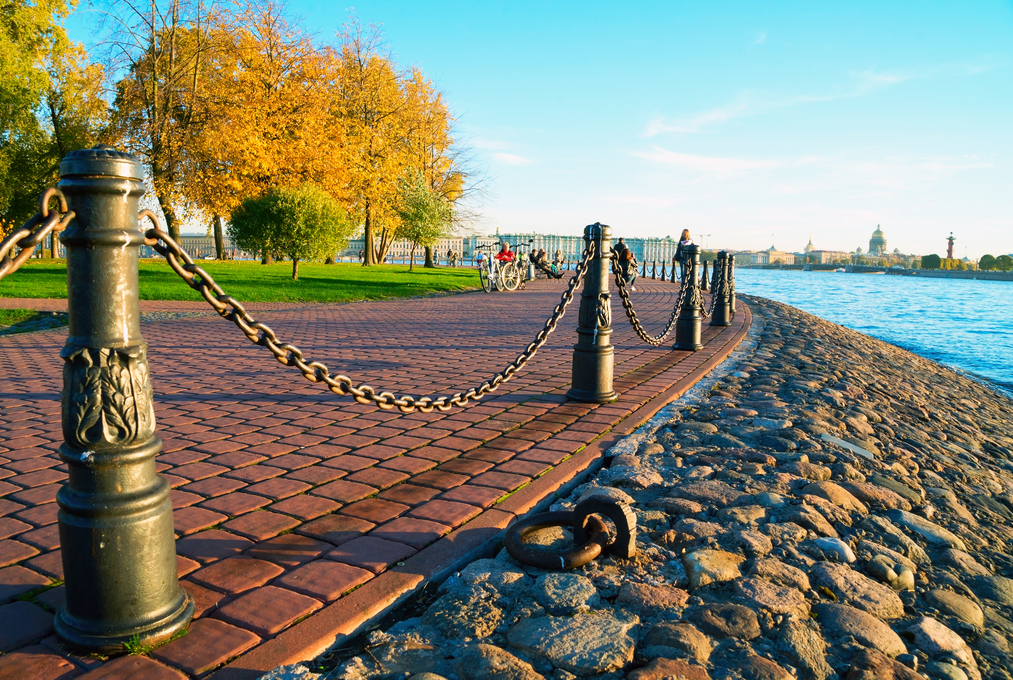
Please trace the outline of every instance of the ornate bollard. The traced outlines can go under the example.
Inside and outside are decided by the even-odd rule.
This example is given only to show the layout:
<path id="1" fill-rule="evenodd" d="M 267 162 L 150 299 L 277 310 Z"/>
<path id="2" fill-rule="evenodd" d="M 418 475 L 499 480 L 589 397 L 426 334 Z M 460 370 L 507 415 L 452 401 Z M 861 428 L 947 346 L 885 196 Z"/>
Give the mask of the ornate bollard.
<path id="1" fill-rule="evenodd" d="M 728 254 L 726 285 L 728 289 L 730 313 L 734 315 L 736 312 L 736 300 L 734 280 L 734 276 L 735 262 L 733 254 Z"/>
<path id="2" fill-rule="evenodd" d="M 729 269 L 728 265 L 729 257 L 728 252 L 722 251 L 716 256 L 715 267 L 717 274 L 712 294 L 715 298 L 712 309 L 710 326 L 731 326 L 731 309 L 727 277 Z"/>
<path id="3" fill-rule="evenodd" d="M 646 259 L 643 265 L 643 270 L 642 277 L 646 279 L 647 273 L 647 264 Z"/>
<path id="4" fill-rule="evenodd" d="M 701 311 L 701 296 L 698 284 L 699 246 L 689 245 L 687 251 L 687 257 L 683 262 L 684 271 L 683 284 L 687 289 L 683 298 L 683 303 L 676 324 L 676 338 L 675 349 L 695 351 L 702 348 L 701 337 L 702 316 Z"/>
<path id="5" fill-rule="evenodd" d="M 138 295 L 138 254 L 144 238 L 138 227 L 138 198 L 144 193 L 140 163 L 132 156 L 102 145 L 71 153 L 61 161 L 59 186 L 76 215 L 62 237 L 67 254 L 69 333 L 63 356 L 62 426 L 65 440 L 58 453 L 68 466 L 68 483 L 58 492 L 58 519 L 67 598 L 53 622 L 58 638 L 74 649 L 99 652 L 121 651 L 128 640 L 150 645 L 186 629 L 194 613 L 193 601 L 178 584 L 172 512 L 167 481 L 156 474 L 155 460 L 162 443 L 154 434 L 155 423 L 145 343 L 140 333 Z"/>
<path id="6" fill-rule="evenodd" d="M 663 261 L 661 270 L 660 275 L 660 279 L 663 281 L 667 280 L 666 279 L 666 275 L 665 262 Z"/>
<path id="7" fill-rule="evenodd" d="M 671 271 L 671 275 L 670 282 L 675 283 L 676 281 L 676 261 L 674 257 L 673 259 Z"/>
<path id="8" fill-rule="evenodd" d="M 657 268 L 657 263 L 655 260 L 652 264 L 652 271 L 651 276 L 652 280 L 656 280 Z"/>
<path id="9" fill-rule="evenodd" d="M 577 401 L 603 403 L 614 400 L 617 396 L 613 388 L 614 348 L 610 343 L 611 330 L 611 309 L 608 283 L 611 254 L 610 240 L 611 230 L 609 226 L 596 223 L 585 227 L 584 239 L 586 244 L 595 241 L 596 248 L 585 275 L 578 320 L 578 342 L 574 345 L 571 388 L 567 393 L 568 398 Z"/>
<path id="10" fill-rule="evenodd" d="M 700 281 L 700 287 L 701 291 L 708 291 L 708 264 L 705 259 L 702 263 L 702 271 Z"/>

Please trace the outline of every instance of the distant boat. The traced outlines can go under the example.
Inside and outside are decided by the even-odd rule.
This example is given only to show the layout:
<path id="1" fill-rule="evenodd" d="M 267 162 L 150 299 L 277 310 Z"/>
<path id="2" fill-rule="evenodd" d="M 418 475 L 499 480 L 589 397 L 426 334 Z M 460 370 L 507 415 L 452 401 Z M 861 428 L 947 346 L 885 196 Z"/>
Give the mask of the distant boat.
<path id="1" fill-rule="evenodd" d="M 845 268 L 838 268 L 833 271 L 836 273 L 843 273 L 846 271 Z"/>

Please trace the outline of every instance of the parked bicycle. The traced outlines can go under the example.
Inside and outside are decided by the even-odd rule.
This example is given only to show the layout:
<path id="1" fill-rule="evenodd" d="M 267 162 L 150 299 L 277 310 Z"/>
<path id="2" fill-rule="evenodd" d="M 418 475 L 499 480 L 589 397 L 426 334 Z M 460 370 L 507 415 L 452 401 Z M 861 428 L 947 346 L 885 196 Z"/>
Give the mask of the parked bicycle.
<path id="1" fill-rule="evenodd" d="M 482 253 L 482 260 L 479 264 L 479 274 L 483 289 L 488 293 L 494 290 L 515 291 L 521 284 L 524 277 L 523 264 L 518 262 L 519 258 L 515 253 L 515 260 L 508 262 L 503 262 L 496 257 L 491 246 L 479 246 L 476 250 L 487 250 L 487 253 Z"/>

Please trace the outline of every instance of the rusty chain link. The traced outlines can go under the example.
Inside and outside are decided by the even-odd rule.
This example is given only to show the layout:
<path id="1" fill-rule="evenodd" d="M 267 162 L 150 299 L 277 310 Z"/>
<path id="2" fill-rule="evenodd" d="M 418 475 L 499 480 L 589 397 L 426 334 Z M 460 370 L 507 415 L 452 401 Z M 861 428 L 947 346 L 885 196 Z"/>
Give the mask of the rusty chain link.
<path id="1" fill-rule="evenodd" d="M 343 375 L 331 376 L 326 365 L 315 361 L 307 363 L 301 350 L 293 345 L 280 342 L 271 328 L 253 318 L 239 301 L 229 295 L 165 232 L 157 228 L 157 219 L 151 211 L 146 210 L 139 213 L 139 220 L 148 217 L 156 227 L 145 232 L 145 244 L 153 248 L 166 259 L 172 269 L 210 304 L 220 316 L 235 323 L 251 342 L 268 348 L 278 361 L 284 365 L 297 367 L 310 382 L 324 382 L 332 392 L 341 395 L 350 395 L 359 403 L 376 405 L 382 409 L 398 408 L 402 413 L 447 411 L 456 406 L 463 406 L 490 393 L 513 376 L 545 343 L 561 319 L 586 271 L 595 249 L 593 240 L 585 251 L 569 284 L 544 326 L 521 354 L 502 371 L 480 386 L 449 396 L 415 398 L 408 395 L 397 396 L 389 392 L 378 392 L 367 384 L 355 385 L 350 377 Z"/>
<path id="2" fill-rule="evenodd" d="M 685 280 L 682 281 L 678 298 L 669 320 L 663 332 L 655 336 L 649 336 L 640 322 L 627 289 L 625 280 L 622 274 L 622 270 L 618 263 L 617 257 L 613 255 L 612 262 L 616 283 L 625 312 L 638 336 L 645 342 L 653 346 L 659 346 L 670 333 L 675 324 L 683 303 L 688 288 L 685 284 Z"/>
<path id="3" fill-rule="evenodd" d="M 66 200 L 62 192 L 55 188 L 49 188 L 40 197 L 40 210 L 21 227 L 0 241 L 0 279 L 20 268 L 31 256 L 38 245 L 51 233 L 58 233 L 64 230 L 75 215 L 73 211 L 68 211 Z M 49 202 L 54 197 L 58 199 L 59 211 L 49 214 Z M 13 259 L 9 252 L 16 247 L 21 250 Z"/>

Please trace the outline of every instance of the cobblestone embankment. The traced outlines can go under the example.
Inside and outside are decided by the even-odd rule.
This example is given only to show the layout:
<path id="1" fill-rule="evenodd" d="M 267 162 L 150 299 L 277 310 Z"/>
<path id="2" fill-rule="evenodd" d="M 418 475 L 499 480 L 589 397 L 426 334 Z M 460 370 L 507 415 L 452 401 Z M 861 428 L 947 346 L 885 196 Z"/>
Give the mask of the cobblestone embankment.
<path id="1" fill-rule="evenodd" d="M 638 517 L 638 554 L 633 560 L 602 559 L 574 572 L 558 573 L 520 566 L 505 553 L 473 563 L 441 586 L 440 595 L 423 614 L 370 634 L 363 647 L 321 658 L 328 666 L 320 676 L 303 667 L 278 668 L 270 677 L 441 680 L 560 680 L 582 677 L 635 680 L 834 680 L 1010 680 L 1013 627 L 1013 401 L 980 384 L 908 352 L 778 303 L 755 299 L 754 345 L 733 370 L 693 403 L 678 403 L 674 415 L 620 443 L 611 467 L 553 507 L 565 509 L 596 493 L 631 503 Z M 564 530 L 544 530 L 535 540 L 547 545 L 570 537 Z"/>

